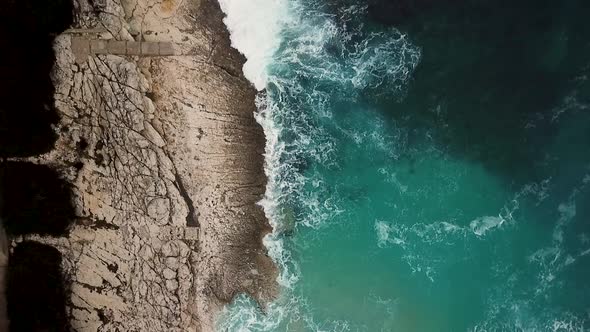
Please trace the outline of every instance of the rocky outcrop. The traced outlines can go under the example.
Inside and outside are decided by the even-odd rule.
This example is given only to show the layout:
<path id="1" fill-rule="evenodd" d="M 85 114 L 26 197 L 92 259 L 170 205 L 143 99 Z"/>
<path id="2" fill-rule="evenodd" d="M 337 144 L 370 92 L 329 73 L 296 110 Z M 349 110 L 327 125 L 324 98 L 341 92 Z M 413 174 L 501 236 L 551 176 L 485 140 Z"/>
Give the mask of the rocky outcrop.
<path id="1" fill-rule="evenodd" d="M 65 309 L 65 292 L 60 292 L 64 285 L 61 270 L 61 257 L 55 248 L 32 242 L 10 243 L 15 236 L 42 234 L 49 236 L 61 236 L 66 234 L 73 215 L 69 188 L 56 171 L 47 166 L 13 160 L 39 155 L 50 151 L 58 138 L 52 127 L 60 120 L 54 105 L 54 88 L 50 76 L 55 57 L 53 46 L 54 37 L 69 27 L 73 20 L 70 0 L 41 1 L 37 0 L 6 0 L 0 2 L 0 42 L 3 50 L 0 54 L 0 168 L 0 332 L 15 331 L 69 331 Z"/>
<path id="2" fill-rule="evenodd" d="M 67 304 L 71 328 L 78 331 L 210 331 L 214 329 L 215 318 L 221 307 L 242 291 L 265 303 L 276 294 L 276 269 L 262 244 L 262 237 L 270 230 L 262 210 L 256 203 L 262 197 L 265 185 L 263 166 L 264 136 L 253 116 L 255 91 L 240 73 L 243 59 L 230 45 L 216 0 L 79 0 L 75 2 L 76 31 L 58 36 L 54 46 L 57 58 L 53 73 L 56 107 L 62 120 L 54 126 L 59 136 L 53 151 L 30 160 L 56 168 L 71 185 L 76 221 L 67 235 L 54 237 L 25 236 L 55 247 L 61 252 L 63 269 L 71 291 Z M 94 53 L 81 61 L 72 52 L 72 37 L 84 38 L 84 29 L 104 29 L 93 39 L 173 43 L 182 55 L 146 57 Z"/>

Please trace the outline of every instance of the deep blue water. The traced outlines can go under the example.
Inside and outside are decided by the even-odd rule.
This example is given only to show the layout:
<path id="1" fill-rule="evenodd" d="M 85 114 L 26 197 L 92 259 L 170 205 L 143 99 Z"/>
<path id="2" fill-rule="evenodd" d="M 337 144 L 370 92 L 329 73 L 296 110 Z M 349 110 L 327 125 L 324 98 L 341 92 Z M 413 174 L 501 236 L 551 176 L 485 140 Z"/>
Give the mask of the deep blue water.
<path id="1" fill-rule="evenodd" d="M 263 16 L 240 23 L 240 14 L 232 10 L 231 0 L 222 2 L 235 46 L 249 58 L 244 73 L 260 88 L 258 117 L 267 135 L 267 197 L 262 203 L 276 231 L 265 240 L 271 254 L 281 268 L 282 297 L 263 311 L 245 297 L 238 298 L 223 315 L 218 329 L 227 331 L 590 331 L 590 82 L 590 2 L 584 1 L 432 1 L 256 0 L 250 6 Z M 254 27 L 270 17 L 261 30 Z M 239 35 L 253 26 L 251 34 Z"/>

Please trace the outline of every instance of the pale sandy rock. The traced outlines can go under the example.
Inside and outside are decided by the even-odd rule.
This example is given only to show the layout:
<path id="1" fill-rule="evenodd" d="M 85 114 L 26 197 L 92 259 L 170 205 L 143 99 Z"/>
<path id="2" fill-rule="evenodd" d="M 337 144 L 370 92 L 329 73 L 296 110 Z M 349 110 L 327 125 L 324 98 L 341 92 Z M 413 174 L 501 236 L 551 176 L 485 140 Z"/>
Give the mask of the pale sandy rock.
<path id="1" fill-rule="evenodd" d="M 77 28 L 104 28 L 101 38 L 124 40 L 174 42 L 181 49 L 182 56 L 144 58 L 97 54 L 79 62 L 71 52 L 71 35 L 60 35 L 55 42 L 57 60 L 53 73 L 56 90 L 56 106 L 62 118 L 57 128 L 60 136 L 54 151 L 35 160 L 57 167 L 73 185 L 73 202 L 79 217 L 67 238 L 31 238 L 53 245 L 63 253 L 63 270 L 71 283 L 70 313 L 74 330 L 82 331 L 213 331 L 219 309 L 239 293 L 246 293 L 265 303 L 276 295 L 276 269 L 262 244 L 262 237 L 270 230 L 262 210 L 256 203 L 263 195 L 266 180 L 263 171 L 264 136 L 253 116 L 255 90 L 241 75 L 242 57 L 230 47 L 228 35 L 222 23 L 222 14 L 215 0 L 76 0 Z"/>

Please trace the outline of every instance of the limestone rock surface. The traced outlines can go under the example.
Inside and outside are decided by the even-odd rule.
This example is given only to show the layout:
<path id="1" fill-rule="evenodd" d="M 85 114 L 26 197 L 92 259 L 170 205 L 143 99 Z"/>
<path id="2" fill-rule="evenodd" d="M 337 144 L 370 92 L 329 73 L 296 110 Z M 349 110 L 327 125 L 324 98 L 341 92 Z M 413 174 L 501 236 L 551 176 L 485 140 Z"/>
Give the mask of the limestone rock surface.
<path id="1" fill-rule="evenodd" d="M 262 237 L 271 229 L 260 206 L 255 205 L 263 195 L 266 180 L 263 170 L 264 134 L 253 117 L 255 91 L 240 73 L 244 58 L 230 46 L 229 37 L 222 22 L 223 17 L 216 0 L 75 0 L 76 30 L 57 36 L 54 46 L 57 58 L 53 72 L 56 105 L 62 119 L 55 129 L 60 135 L 55 149 L 33 161 L 54 166 L 72 184 L 77 220 L 66 237 L 27 237 L 54 246 L 64 255 L 63 269 L 71 285 L 71 297 L 68 305 L 72 328 L 79 331 L 213 331 L 218 311 L 238 293 L 247 293 L 264 303 L 276 295 L 276 269 L 262 243 Z M 146 57 L 98 54 L 79 59 L 72 48 L 72 37 L 174 43 L 181 55 Z"/>

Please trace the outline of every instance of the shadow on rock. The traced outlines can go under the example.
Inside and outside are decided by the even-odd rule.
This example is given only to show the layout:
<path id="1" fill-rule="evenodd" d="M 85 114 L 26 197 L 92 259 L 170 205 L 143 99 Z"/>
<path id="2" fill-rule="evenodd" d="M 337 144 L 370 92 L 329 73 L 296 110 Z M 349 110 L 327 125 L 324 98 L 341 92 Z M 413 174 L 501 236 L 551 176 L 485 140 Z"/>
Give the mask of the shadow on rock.
<path id="1" fill-rule="evenodd" d="M 55 57 L 52 43 L 55 35 L 68 28 L 73 21 L 71 0 L 1 0 L 0 5 L 0 44 L 2 48 L 0 55 L 0 119 L 0 157 L 17 157 L 30 156 L 48 152 L 54 145 L 56 136 L 50 125 L 57 123 L 59 119 L 54 107 L 54 89 L 50 76 Z"/>
<path id="2" fill-rule="evenodd" d="M 34 234 L 58 236 L 66 234 L 69 226 L 75 217 L 75 211 L 72 204 L 71 189 L 68 183 L 59 177 L 57 172 L 46 166 L 20 162 L 6 162 L 0 165 L 0 212 L 7 234 L 14 236 L 29 234 Z"/>
<path id="3" fill-rule="evenodd" d="M 66 288 L 61 271 L 61 253 L 53 247 L 35 242 L 27 241 L 17 245 L 10 257 L 10 262 L 7 275 L 7 296 L 8 316 L 10 320 L 10 331 L 17 332 L 63 332 L 70 331 L 65 305 L 66 299 Z"/>

